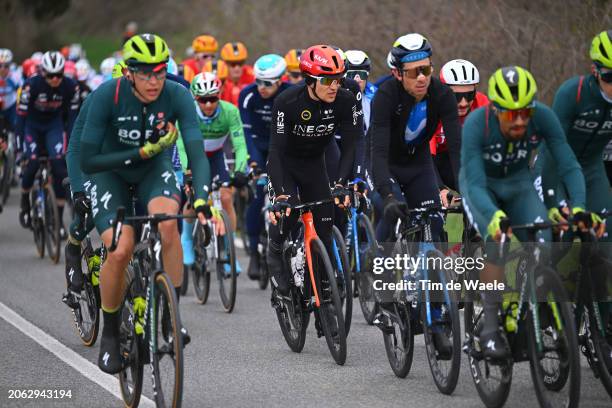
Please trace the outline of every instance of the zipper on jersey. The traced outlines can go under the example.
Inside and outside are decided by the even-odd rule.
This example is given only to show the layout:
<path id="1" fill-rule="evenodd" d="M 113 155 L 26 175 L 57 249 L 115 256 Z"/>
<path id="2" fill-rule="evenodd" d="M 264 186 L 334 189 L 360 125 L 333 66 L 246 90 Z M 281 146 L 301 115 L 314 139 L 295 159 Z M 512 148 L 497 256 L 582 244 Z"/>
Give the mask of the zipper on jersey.
<path id="1" fill-rule="evenodd" d="M 512 154 L 514 149 L 514 142 L 506 142 L 506 151 L 503 158 L 504 166 L 503 168 L 504 176 L 506 176 L 508 172 L 508 163 L 507 158 L 508 154 Z"/>
<path id="2" fill-rule="evenodd" d="M 144 145 L 146 141 L 146 124 L 147 110 L 147 106 L 143 105 L 142 109 L 141 128 L 141 134 L 139 144 L 140 142 L 140 146 Z"/>

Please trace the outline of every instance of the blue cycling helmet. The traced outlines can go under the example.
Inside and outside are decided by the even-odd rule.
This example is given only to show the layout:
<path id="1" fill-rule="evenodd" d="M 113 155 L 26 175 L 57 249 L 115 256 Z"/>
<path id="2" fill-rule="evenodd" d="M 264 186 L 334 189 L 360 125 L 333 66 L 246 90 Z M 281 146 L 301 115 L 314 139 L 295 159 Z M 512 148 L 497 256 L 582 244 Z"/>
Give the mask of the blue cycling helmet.
<path id="1" fill-rule="evenodd" d="M 279 80 L 285 72 L 287 67 L 285 59 L 279 55 L 275 54 L 267 54 L 257 59 L 254 65 L 254 73 L 256 79 L 265 80 Z"/>
<path id="2" fill-rule="evenodd" d="M 432 49 L 428 40 L 420 34 L 416 33 L 412 33 L 400 37 L 395 41 L 391 50 L 391 56 L 394 58 L 392 62 L 396 68 L 401 69 L 404 63 L 418 61 L 432 56 Z"/>

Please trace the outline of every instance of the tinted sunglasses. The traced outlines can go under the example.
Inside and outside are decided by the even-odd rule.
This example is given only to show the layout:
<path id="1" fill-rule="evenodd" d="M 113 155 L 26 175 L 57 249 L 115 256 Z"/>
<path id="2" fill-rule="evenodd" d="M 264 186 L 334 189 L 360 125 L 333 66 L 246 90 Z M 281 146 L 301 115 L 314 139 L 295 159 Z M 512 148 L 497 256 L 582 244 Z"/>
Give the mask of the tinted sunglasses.
<path id="1" fill-rule="evenodd" d="M 46 78 L 51 79 L 56 79 L 61 78 L 65 75 L 62 73 L 46 73 L 45 76 Z"/>
<path id="2" fill-rule="evenodd" d="M 425 66 L 419 66 L 414 68 L 402 69 L 403 74 L 405 74 L 408 78 L 412 79 L 416 79 L 421 73 L 425 76 L 430 76 L 432 72 L 432 67 L 431 65 L 427 65 Z"/>
<path id="3" fill-rule="evenodd" d="M 358 76 L 360 80 L 365 80 L 369 77 L 369 72 L 365 70 L 351 70 L 353 71 L 348 71 L 346 75 L 348 79 L 354 79 Z"/>
<path id="4" fill-rule="evenodd" d="M 154 77 L 159 81 L 165 79 L 167 75 L 167 71 L 164 69 L 161 70 L 156 72 L 154 71 L 149 72 L 141 71 L 135 71 L 134 74 L 139 80 L 146 81 L 150 81 Z"/>
<path id="5" fill-rule="evenodd" d="M 197 59 L 210 59 L 214 58 L 214 54 L 205 54 L 199 53 L 201 54 L 196 54 L 195 57 Z"/>
<path id="6" fill-rule="evenodd" d="M 230 62 L 228 63 L 227 63 L 229 67 L 233 67 L 231 68 L 238 67 L 242 67 L 244 64 L 244 62 Z"/>
<path id="7" fill-rule="evenodd" d="M 219 101 L 219 97 L 217 96 L 206 96 L 204 97 L 200 97 L 196 98 L 197 102 L 203 104 L 211 103 L 211 104 L 215 103 Z"/>
<path id="8" fill-rule="evenodd" d="M 476 93 L 476 90 L 465 92 L 455 92 L 455 96 L 458 104 L 461 100 L 465 98 L 465 100 L 469 103 L 473 101 L 475 97 Z"/>
<path id="9" fill-rule="evenodd" d="M 497 108 L 498 116 L 501 120 L 509 122 L 515 122 L 520 116 L 524 120 L 526 120 L 533 116 L 535 109 L 533 108 L 525 108 L 513 110 L 508 110 Z"/>
<path id="10" fill-rule="evenodd" d="M 270 80 L 256 79 L 255 81 L 257 85 L 257 86 L 264 87 L 272 87 L 276 84 L 278 80 Z"/>
<path id="11" fill-rule="evenodd" d="M 10 68 L 10 63 L 0 63 L 0 68 Z"/>
<path id="12" fill-rule="evenodd" d="M 321 85 L 326 86 L 330 86 L 335 84 L 341 86 L 345 75 L 343 74 L 344 75 L 326 76 L 318 77 L 314 76 L 312 77 L 318 80 Z"/>
<path id="13" fill-rule="evenodd" d="M 608 83 L 612 83 L 612 71 L 602 72 L 601 69 L 598 69 L 598 71 L 599 75 L 603 82 Z"/>

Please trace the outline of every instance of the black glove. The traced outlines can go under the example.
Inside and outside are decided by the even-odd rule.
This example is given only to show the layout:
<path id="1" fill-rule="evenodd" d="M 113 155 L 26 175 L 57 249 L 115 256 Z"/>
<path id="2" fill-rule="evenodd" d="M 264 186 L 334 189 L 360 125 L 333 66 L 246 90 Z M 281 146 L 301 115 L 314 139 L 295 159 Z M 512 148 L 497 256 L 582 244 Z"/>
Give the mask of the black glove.
<path id="1" fill-rule="evenodd" d="M 383 212 L 385 221 L 391 226 L 397 221 L 397 219 L 402 217 L 405 215 L 407 206 L 405 202 L 401 202 L 391 195 L 392 196 L 387 196 L 384 200 L 384 210 Z"/>
<path id="2" fill-rule="evenodd" d="M 360 178 L 356 178 L 353 182 L 354 185 L 357 186 L 356 192 L 363 194 L 368 188 L 368 186 L 366 182 Z"/>
<path id="3" fill-rule="evenodd" d="M 347 188 L 342 185 L 337 184 L 332 190 L 332 198 L 337 198 L 341 204 L 345 203 L 344 202 L 345 197 L 350 195 L 352 193 Z"/>
<path id="4" fill-rule="evenodd" d="M 284 200 L 275 200 L 271 207 L 271 211 L 274 213 L 279 213 L 283 216 L 285 214 L 287 209 L 291 208 L 291 206 L 288 201 Z"/>
<path id="5" fill-rule="evenodd" d="M 202 213 L 207 220 L 208 220 L 212 219 L 213 215 L 209 205 L 203 200 L 199 199 L 195 201 L 194 206 L 196 213 Z"/>
<path id="6" fill-rule="evenodd" d="M 242 172 L 235 172 L 233 178 L 233 180 L 232 185 L 237 188 L 241 188 L 247 185 L 248 183 L 248 177 Z"/>
<path id="7" fill-rule="evenodd" d="M 593 226 L 593 218 L 591 213 L 587 211 L 579 211 L 574 213 L 573 217 L 573 221 L 577 224 L 581 222 L 588 228 L 592 228 Z"/>
<path id="8" fill-rule="evenodd" d="M 83 217 L 90 212 L 91 208 L 91 203 L 89 199 L 84 192 L 80 191 L 73 194 L 73 203 L 74 209 L 76 213 Z"/>

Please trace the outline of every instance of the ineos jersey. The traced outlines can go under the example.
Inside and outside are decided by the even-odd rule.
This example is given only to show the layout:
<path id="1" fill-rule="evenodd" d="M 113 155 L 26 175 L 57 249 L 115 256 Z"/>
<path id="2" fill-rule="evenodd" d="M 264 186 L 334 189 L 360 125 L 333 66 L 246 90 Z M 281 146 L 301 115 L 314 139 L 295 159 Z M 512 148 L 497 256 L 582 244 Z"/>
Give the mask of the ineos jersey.
<path id="1" fill-rule="evenodd" d="M 355 148 L 357 140 L 363 137 L 362 113 L 358 106 L 356 98 L 349 90 L 339 89 L 335 100 L 331 104 L 313 100 L 309 95 L 306 84 L 291 87 L 276 98 L 272 113 L 271 135 L 267 167 L 271 182 L 276 194 L 283 194 L 283 178 L 285 174 L 283 167 L 283 160 L 288 160 L 292 157 L 299 158 L 316 158 L 323 155 L 326 147 L 337 132 L 342 133 L 342 149 L 338 183 L 344 181 L 351 175 L 355 154 Z"/>

